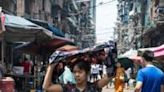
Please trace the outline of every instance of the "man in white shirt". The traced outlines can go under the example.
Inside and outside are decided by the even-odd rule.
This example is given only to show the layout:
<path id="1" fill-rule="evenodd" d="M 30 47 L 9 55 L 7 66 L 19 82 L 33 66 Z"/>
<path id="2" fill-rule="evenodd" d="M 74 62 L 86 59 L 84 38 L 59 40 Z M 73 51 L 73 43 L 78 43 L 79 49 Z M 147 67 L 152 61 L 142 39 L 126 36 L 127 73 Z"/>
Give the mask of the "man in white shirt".
<path id="1" fill-rule="evenodd" d="M 93 79 L 93 81 L 96 81 L 98 79 L 99 69 L 99 65 L 96 64 L 92 64 L 91 67 Z"/>

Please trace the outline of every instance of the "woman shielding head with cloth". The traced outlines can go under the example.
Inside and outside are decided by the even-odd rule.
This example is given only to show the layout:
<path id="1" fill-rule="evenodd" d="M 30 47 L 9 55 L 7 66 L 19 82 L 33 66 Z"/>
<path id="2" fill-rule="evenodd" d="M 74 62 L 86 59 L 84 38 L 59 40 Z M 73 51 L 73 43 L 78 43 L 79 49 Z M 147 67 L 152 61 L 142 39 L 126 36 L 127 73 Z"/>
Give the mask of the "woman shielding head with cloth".
<path id="1" fill-rule="evenodd" d="M 106 85 L 108 84 L 111 77 L 111 74 L 108 74 L 101 79 L 93 83 L 87 81 L 88 76 L 90 73 L 90 65 L 89 61 L 84 60 L 84 58 L 77 58 L 73 63 L 72 65 L 71 63 L 71 69 L 73 74 L 76 81 L 76 83 L 74 84 L 63 84 L 53 83 L 52 76 L 57 75 L 58 71 L 61 71 L 59 70 L 64 68 L 62 67 L 55 67 L 59 65 L 55 63 L 49 65 L 47 69 L 47 70 L 44 81 L 43 85 L 43 89 L 44 89 L 49 92 L 101 92 L 100 90 Z M 54 69 L 55 69 L 57 73 L 53 73 Z M 56 69 L 57 68 L 59 69 Z"/>

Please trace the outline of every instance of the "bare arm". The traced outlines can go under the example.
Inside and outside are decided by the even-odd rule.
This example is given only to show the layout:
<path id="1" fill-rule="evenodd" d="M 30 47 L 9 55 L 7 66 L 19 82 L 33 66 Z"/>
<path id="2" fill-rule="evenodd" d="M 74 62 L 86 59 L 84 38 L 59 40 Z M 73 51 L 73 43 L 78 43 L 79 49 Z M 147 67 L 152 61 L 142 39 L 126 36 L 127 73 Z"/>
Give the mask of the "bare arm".
<path id="1" fill-rule="evenodd" d="M 108 84 L 111 79 L 113 75 L 114 69 L 113 67 L 107 67 L 106 69 L 106 73 L 107 73 L 103 78 L 98 81 L 98 86 L 99 88 L 103 88 L 104 86 Z"/>
<path id="2" fill-rule="evenodd" d="M 98 81 L 98 86 L 99 88 L 103 88 L 104 86 L 108 84 L 111 78 L 109 78 L 106 74 L 103 78 Z"/>
<path id="3" fill-rule="evenodd" d="M 44 80 L 43 85 L 43 89 L 49 92 L 63 92 L 62 86 L 58 84 L 53 84 L 52 81 L 52 77 L 53 69 L 54 69 L 52 65 L 49 65 L 47 69 L 47 70 Z"/>
<path id="4" fill-rule="evenodd" d="M 161 92 L 164 92 L 164 85 L 161 85 Z"/>
<path id="5" fill-rule="evenodd" d="M 138 81 L 135 87 L 135 91 L 133 92 L 140 92 L 142 86 L 142 82 Z"/>

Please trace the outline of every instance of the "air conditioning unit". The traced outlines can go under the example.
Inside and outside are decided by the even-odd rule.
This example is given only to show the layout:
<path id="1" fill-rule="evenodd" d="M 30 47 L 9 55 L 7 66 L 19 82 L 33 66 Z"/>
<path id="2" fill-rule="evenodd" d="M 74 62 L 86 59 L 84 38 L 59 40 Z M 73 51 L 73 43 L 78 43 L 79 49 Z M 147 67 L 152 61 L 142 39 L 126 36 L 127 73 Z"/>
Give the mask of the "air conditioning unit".
<path id="1" fill-rule="evenodd" d="M 157 22 L 162 21 L 164 21 L 164 7 L 159 7 L 156 9 L 156 13 L 157 15 L 155 19 Z"/>
<path id="2" fill-rule="evenodd" d="M 157 10 L 157 14 L 164 14 L 164 7 L 158 7 Z"/>

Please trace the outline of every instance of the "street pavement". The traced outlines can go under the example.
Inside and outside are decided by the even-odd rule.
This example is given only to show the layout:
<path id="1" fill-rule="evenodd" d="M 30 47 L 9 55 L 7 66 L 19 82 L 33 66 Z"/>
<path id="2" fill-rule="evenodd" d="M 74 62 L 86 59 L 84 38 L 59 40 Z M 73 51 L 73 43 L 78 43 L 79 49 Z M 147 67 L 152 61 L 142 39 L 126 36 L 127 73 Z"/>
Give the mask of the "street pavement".
<path id="1" fill-rule="evenodd" d="M 102 92 L 114 92 L 114 89 L 112 88 L 108 88 L 104 87 Z M 134 92 L 134 90 L 132 89 L 127 89 L 129 90 L 125 89 L 124 88 L 124 92 Z"/>

